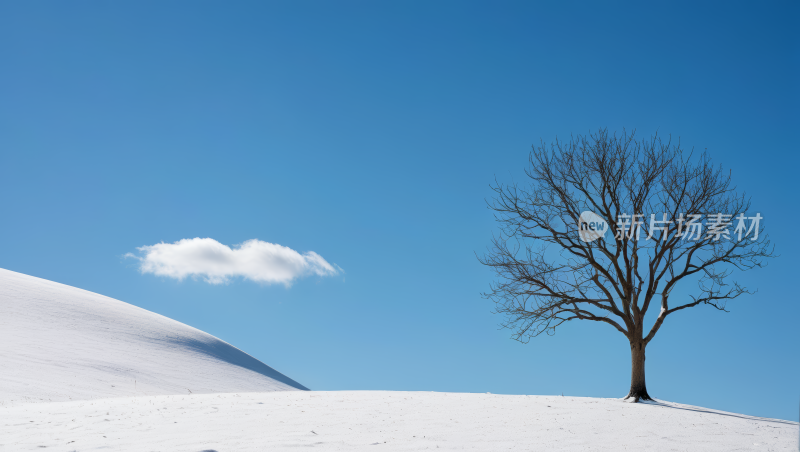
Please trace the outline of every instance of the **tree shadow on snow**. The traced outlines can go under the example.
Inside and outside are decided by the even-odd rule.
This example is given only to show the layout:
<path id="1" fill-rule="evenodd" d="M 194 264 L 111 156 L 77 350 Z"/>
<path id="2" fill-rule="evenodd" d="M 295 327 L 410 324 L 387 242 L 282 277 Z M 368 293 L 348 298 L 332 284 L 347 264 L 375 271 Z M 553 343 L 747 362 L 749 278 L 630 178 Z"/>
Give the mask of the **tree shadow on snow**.
<path id="1" fill-rule="evenodd" d="M 698 407 L 672 404 L 668 402 L 659 401 L 654 399 L 654 400 L 644 402 L 648 405 L 653 405 L 661 407 L 710 414 L 733 417 L 749 420 L 779 423 L 789 425 L 797 425 L 797 422 L 778 419 L 768 418 L 725 412 Z"/>

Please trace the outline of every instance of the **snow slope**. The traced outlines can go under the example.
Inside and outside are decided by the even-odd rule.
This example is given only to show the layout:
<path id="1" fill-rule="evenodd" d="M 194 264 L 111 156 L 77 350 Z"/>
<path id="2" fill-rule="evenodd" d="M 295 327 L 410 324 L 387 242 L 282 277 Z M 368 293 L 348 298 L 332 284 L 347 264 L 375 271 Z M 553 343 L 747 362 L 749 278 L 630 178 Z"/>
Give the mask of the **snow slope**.
<path id="1" fill-rule="evenodd" d="M 201 393 L 259 392 L 306 389 L 296 382 L 236 348 L 206 333 L 181 323 L 123 302 L 83 290 L 10 271 L 0 268 L 0 407 L 32 402 L 52 402 L 113 397 Z"/>
<path id="2" fill-rule="evenodd" d="M 0 269 L 0 452 L 45 450 L 64 451 L 241 451 L 292 450 L 306 446 L 321 450 L 372 451 L 452 450 L 633 451 L 796 451 L 799 423 L 759 418 L 670 403 L 632 404 L 615 399 L 507 395 L 369 391 L 329 392 L 296 391 L 304 387 L 223 341 L 181 323 L 113 299 L 71 287 Z"/>
<path id="3" fill-rule="evenodd" d="M 42 450 L 65 451 L 212 451 L 225 452 L 298 450 L 387 451 L 447 450 L 500 451 L 797 451 L 798 426 L 796 422 L 759 418 L 676 404 L 629 404 L 617 399 L 449 393 L 365 391 L 329 392 L 289 391 L 285 392 L 136 397 L 61 403 L 40 403 L 0 409 L 0 444 L 5 443 L 5 452 Z"/>

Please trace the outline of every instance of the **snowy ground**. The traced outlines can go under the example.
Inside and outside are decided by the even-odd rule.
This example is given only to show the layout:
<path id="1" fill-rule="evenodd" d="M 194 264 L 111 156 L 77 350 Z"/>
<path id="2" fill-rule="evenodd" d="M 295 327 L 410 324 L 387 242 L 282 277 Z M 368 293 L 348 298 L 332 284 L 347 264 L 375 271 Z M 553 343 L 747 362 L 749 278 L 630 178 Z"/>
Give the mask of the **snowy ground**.
<path id="1" fill-rule="evenodd" d="M 631 451 L 655 450 L 664 451 L 797 451 L 798 423 L 760 418 L 673 404 L 630 404 L 614 399 L 416 392 L 310 392 L 296 382 L 227 343 L 194 328 L 137 307 L 87 291 L 0 269 L 0 446 L 0 452 L 35 450 L 70 451 L 245 451 L 292 450 L 303 446 L 323 450 L 440 450 Z"/>
<path id="2" fill-rule="evenodd" d="M 6 270 L 0 268 L 0 406 L 34 402 L 81 400 L 109 397 L 225 392 L 265 392 L 275 390 L 305 389 L 303 386 L 229 344 L 204 332 L 163 316 L 111 298 L 76 288 Z"/>
<path id="3" fill-rule="evenodd" d="M 758 418 L 675 404 L 629 404 L 616 399 L 418 392 L 385 392 L 381 391 L 327 392 L 286 391 L 282 392 L 102 399 L 82 402 L 40 403 L 0 409 L 0 438 L 6 442 L 6 452 L 35 450 L 72 451 L 112 450 L 117 451 L 264 451 L 312 448 L 321 450 L 364 451 L 460 450 L 605 451 L 797 451 L 798 423 Z"/>

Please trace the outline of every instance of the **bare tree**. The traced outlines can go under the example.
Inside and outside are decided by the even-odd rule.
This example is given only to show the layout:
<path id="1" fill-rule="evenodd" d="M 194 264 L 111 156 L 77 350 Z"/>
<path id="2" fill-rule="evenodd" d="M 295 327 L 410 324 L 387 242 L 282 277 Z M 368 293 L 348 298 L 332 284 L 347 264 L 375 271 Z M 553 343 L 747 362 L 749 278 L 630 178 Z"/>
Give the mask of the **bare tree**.
<path id="1" fill-rule="evenodd" d="M 493 238 L 491 247 L 479 261 L 493 269 L 498 277 L 484 296 L 495 302 L 497 312 L 505 315 L 503 326 L 514 330 L 513 338 L 525 342 L 542 333 L 553 334 L 558 326 L 573 319 L 606 323 L 629 339 L 632 363 L 631 382 L 626 401 L 650 400 L 645 383 L 645 349 L 671 314 L 704 304 L 725 311 L 726 301 L 751 292 L 730 278 L 733 271 L 760 267 L 773 253 L 758 216 L 747 217 L 751 200 L 732 185 L 730 174 L 712 165 L 706 153 L 697 156 L 655 136 L 638 142 L 633 134 L 611 135 L 604 129 L 594 134 L 572 138 L 568 143 L 534 146 L 530 156 L 526 184 L 494 184 L 495 198 L 488 204 L 500 225 L 500 233 Z M 645 316 L 652 304 L 660 304 L 660 311 L 648 330 L 645 326 Z M 691 287 L 690 295 L 674 300 L 669 297 L 679 284 Z"/>

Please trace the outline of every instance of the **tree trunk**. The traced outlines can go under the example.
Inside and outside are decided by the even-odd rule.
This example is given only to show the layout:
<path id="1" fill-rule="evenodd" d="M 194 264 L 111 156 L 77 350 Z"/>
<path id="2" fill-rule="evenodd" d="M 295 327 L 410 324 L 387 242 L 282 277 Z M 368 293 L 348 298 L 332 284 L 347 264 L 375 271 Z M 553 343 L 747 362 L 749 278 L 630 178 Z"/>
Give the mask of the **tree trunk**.
<path id="1" fill-rule="evenodd" d="M 652 400 L 647 392 L 645 380 L 645 344 L 641 341 L 631 342 L 631 356 L 632 360 L 631 375 L 631 384 L 629 393 L 625 399 L 626 400 L 632 399 L 631 402 L 638 402 L 641 400 Z"/>

